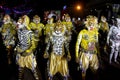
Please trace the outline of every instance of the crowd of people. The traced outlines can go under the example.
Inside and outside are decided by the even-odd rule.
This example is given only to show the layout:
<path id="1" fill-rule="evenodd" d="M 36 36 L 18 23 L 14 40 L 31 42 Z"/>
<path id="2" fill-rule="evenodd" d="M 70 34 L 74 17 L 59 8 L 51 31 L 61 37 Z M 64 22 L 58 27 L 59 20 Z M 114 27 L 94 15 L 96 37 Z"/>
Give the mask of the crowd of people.
<path id="1" fill-rule="evenodd" d="M 68 80 L 69 76 L 70 78 L 69 67 L 68 62 L 75 59 L 75 62 L 78 64 L 82 74 L 82 80 L 85 80 L 86 76 L 87 69 L 90 68 L 93 72 L 93 73 L 97 74 L 97 71 L 102 64 L 101 61 L 101 56 L 104 55 L 100 52 L 106 52 L 106 54 L 109 54 L 109 64 L 111 64 L 113 60 L 112 59 L 114 55 L 114 63 L 115 61 L 118 65 L 120 61 L 117 61 L 119 52 L 120 44 L 120 18 L 116 18 L 112 19 L 112 24 L 107 23 L 107 19 L 105 16 L 101 16 L 100 21 L 96 16 L 92 15 L 88 15 L 84 20 L 79 22 L 79 19 L 77 22 L 72 20 L 69 14 L 64 14 L 61 19 L 55 20 L 52 16 L 47 19 L 46 24 L 42 23 L 39 15 L 34 15 L 32 19 L 27 15 L 23 15 L 19 17 L 17 21 L 13 20 L 9 14 L 5 14 L 3 17 L 0 29 L 0 32 L 2 36 L 3 43 L 7 52 L 7 59 L 8 64 L 15 62 L 17 66 L 18 64 L 18 80 L 23 80 L 24 68 L 27 68 L 31 70 L 35 79 L 36 80 L 42 80 L 39 76 L 39 67 L 37 68 L 38 63 L 38 59 L 37 55 L 40 54 L 44 57 L 43 58 L 47 60 L 46 64 L 47 80 L 53 80 L 54 76 L 58 73 L 62 74 L 63 80 Z M 11 59 L 15 58 L 14 61 Z"/>

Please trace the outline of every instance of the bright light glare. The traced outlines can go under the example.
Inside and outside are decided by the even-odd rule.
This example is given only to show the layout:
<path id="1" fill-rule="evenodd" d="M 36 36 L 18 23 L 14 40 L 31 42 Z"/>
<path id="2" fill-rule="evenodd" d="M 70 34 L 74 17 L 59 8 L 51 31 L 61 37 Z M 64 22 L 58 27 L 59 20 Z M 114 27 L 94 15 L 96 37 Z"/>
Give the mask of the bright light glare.
<path id="1" fill-rule="evenodd" d="M 76 7 L 77 10 L 80 10 L 81 8 L 80 4 L 79 6 L 78 4 Z"/>

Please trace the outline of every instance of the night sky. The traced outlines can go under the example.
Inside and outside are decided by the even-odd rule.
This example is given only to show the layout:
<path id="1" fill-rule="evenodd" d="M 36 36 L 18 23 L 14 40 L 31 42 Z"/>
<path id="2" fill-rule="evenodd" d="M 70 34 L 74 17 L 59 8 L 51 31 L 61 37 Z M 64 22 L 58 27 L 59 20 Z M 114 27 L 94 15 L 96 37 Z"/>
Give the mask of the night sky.
<path id="1" fill-rule="evenodd" d="M 67 8 L 68 13 L 69 13 L 74 16 L 75 15 L 79 15 L 83 16 L 83 14 L 88 13 L 84 11 L 86 11 L 94 8 L 95 10 L 95 8 L 102 9 L 102 10 L 106 8 L 105 7 L 106 3 L 118 3 L 116 4 L 120 3 L 120 1 L 116 0 L 0 0 L 0 6 L 3 6 L 11 9 L 16 8 L 18 9 L 16 10 L 22 10 L 31 9 L 35 12 L 32 13 L 39 14 L 43 13 L 43 11 L 48 10 L 63 10 L 63 7 L 66 6 Z M 83 8 L 78 12 L 76 12 L 74 8 L 76 5 L 79 5 Z"/>
<path id="2" fill-rule="evenodd" d="M 117 0 L 0 0 L 0 5 L 3 5 L 9 7 L 15 7 L 20 5 L 24 5 L 23 4 L 27 6 L 25 7 L 30 7 L 35 8 L 39 7 L 41 10 L 41 8 L 54 9 L 63 9 L 61 8 L 65 5 L 69 6 L 75 4 L 76 3 L 80 3 L 86 6 L 91 5 L 103 3 L 109 2 L 112 3 L 116 3 L 117 2 L 118 4 Z"/>

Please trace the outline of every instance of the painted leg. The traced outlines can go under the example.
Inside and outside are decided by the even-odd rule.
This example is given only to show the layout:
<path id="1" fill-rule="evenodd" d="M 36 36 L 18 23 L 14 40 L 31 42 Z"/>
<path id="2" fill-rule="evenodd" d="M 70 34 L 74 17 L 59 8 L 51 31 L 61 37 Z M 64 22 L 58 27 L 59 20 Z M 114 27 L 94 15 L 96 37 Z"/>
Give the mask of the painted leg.
<path id="1" fill-rule="evenodd" d="M 35 78 L 35 80 L 39 80 L 39 78 L 37 70 L 35 69 L 33 72 L 33 74 Z"/>
<path id="2" fill-rule="evenodd" d="M 12 53 L 12 46 L 8 46 L 6 47 L 7 53 L 8 64 L 11 64 L 12 62 L 12 56 L 11 51 Z"/>
<path id="3" fill-rule="evenodd" d="M 118 55 L 118 51 L 115 51 L 114 57 L 114 61 L 117 63 L 119 63 L 117 60 Z"/>
<path id="4" fill-rule="evenodd" d="M 82 71 L 82 80 L 85 80 L 86 76 L 86 71 Z"/>
<path id="5" fill-rule="evenodd" d="M 9 50 L 7 56 L 8 60 L 8 64 L 11 64 L 12 63 L 11 58 L 10 52 Z"/>
<path id="6" fill-rule="evenodd" d="M 68 80 L 68 76 L 64 76 L 64 79 L 62 80 Z"/>
<path id="7" fill-rule="evenodd" d="M 109 63 L 111 64 L 112 59 L 114 51 L 113 47 L 112 49 L 111 47 L 111 52 L 109 58 Z"/>
<path id="8" fill-rule="evenodd" d="M 54 77 L 50 76 L 49 75 L 48 80 L 53 80 L 53 78 Z"/>
<path id="9" fill-rule="evenodd" d="M 24 68 L 20 67 L 19 68 L 18 79 L 18 80 L 22 80 L 23 76 Z"/>

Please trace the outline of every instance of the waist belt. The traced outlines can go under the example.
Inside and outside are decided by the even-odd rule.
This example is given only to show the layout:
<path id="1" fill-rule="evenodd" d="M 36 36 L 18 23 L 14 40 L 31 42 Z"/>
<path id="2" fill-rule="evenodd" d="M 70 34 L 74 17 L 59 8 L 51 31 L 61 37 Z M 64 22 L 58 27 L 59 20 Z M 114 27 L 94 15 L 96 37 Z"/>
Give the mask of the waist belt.
<path id="1" fill-rule="evenodd" d="M 94 54 L 97 52 L 94 50 L 89 50 L 81 49 L 81 52 L 83 52 L 87 54 L 87 53 Z"/>
<path id="2" fill-rule="evenodd" d="M 29 52 L 31 53 L 24 52 L 22 53 L 20 53 L 20 55 L 26 57 L 24 56 L 28 56 L 33 53 Z"/>

